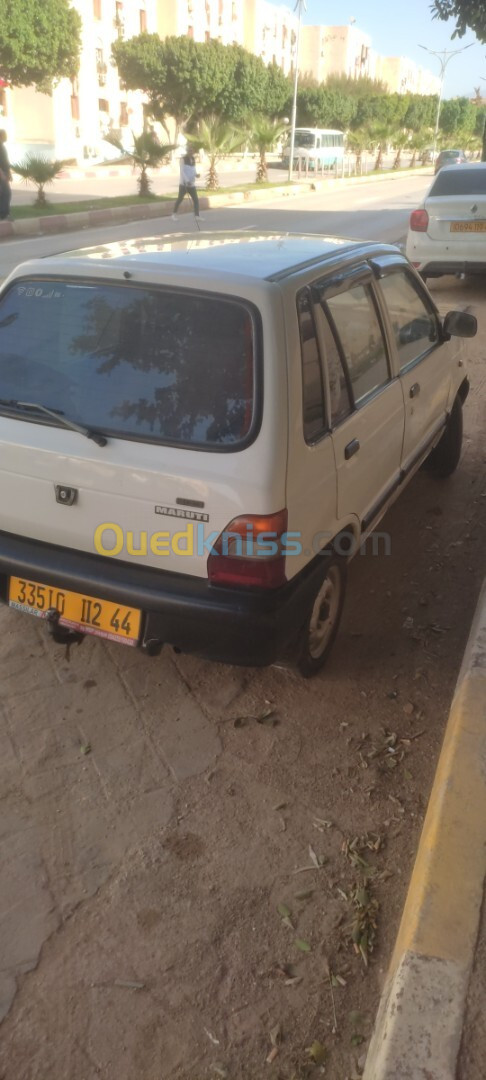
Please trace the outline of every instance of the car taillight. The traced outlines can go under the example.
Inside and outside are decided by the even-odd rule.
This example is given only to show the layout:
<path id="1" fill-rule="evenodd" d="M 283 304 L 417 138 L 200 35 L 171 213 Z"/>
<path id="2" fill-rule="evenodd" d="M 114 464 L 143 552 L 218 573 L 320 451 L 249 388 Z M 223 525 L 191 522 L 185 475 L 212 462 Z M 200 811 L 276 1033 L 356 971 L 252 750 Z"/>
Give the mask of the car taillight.
<path id="1" fill-rule="evenodd" d="M 233 519 L 219 536 L 208 558 L 208 575 L 210 584 L 217 585 L 276 588 L 284 584 L 286 580 L 285 569 L 285 555 L 282 551 L 282 538 L 287 531 L 288 513 L 285 509 L 270 515 L 246 515 Z"/>
<path id="2" fill-rule="evenodd" d="M 422 232 L 427 232 L 429 221 L 429 217 L 428 212 L 424 209 L 413 210 L 410 219 L 410 227 L 411 231 Z"/>

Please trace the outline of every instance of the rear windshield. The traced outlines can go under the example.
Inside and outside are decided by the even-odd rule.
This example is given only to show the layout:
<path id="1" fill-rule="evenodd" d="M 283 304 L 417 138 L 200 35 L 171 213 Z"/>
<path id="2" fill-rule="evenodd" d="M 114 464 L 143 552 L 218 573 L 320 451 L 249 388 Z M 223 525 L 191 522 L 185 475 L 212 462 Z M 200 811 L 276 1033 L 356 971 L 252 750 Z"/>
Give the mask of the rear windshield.
<path id="1" fill-rule="evenodd" d="M 103 284 L 58 282 L 43 280 L 14 283 L 0 302 L 0 398 L 40 403 L 83 425 L 120 436 L 212 449 L 234 448 L 248 439 L 254 416 L 255 353 L 253 316 L 243 303 L 211 296 L 167 290 Z"/>
<path id="2" fill-rule="evenodd" d="M 439 172 L 435 181 L 429 193 L 429 197 L 461 195 L 467 196 L 486 195 L 486 168 L 479 165 L 470 167 L 462 166 L 456 170 Z"/>

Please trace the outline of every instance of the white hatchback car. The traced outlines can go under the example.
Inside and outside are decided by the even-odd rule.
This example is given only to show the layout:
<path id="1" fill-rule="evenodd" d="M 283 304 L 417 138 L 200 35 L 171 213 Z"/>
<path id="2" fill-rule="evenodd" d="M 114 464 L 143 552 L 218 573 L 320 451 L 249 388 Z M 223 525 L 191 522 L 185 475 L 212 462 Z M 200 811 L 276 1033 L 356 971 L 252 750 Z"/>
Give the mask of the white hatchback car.
<path id="1" fill-rule="evenodd" d="M 44 619 L 56 642 L 92 634 L 157 654 L 164 643 L 215 660 L 262 666 L 287 657 L 308 677 L 320 670 L 334 640 L 343 604 L 347 563 L 425 459 L 438 474 L 447 475 L 458 465 L 462 435 L 462 405 L 469 390 L 459 337 L 476 333 L 475 317 L 455 311 L 442 320 L 421 279 L 395 247 L 316 235 L 199 234 L 119 242 L 26 263 L 15 270 L 0 291 L 0 598 L 12 608 Z"/>
<path id="2" fill-rule="evenodd" d="M 486 273 L 486 162 L 442 167 L 436 176 L 420 208 L 411 213 L 406 249 L 406 254 L 423 279 L 457 273 Z"/>

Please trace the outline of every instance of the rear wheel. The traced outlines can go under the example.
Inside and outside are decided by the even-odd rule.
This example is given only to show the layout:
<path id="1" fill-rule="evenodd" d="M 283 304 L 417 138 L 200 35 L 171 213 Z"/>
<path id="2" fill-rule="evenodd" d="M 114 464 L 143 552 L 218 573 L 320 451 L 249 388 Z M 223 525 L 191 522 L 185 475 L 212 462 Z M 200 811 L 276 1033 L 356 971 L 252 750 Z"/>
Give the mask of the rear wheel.
<path id="1" fill-rule="evenodd" d="M 455 400 L 446 428 L 439 442 L 425 462 L 425 467 L 432 472 L 441 477 L 447 477 L 455 471 L 459 463 L 461 454 L 463 435 L 463 416 L 461 400 L 458 395 Z"/>
<path id="2" fill-rule="evenodd" d="M 297 664 L 299 672 L 307 679 L 316 675 L 324 666 L 337 634 L 343 608 L 345 594 L 347 573 L 345 560 L 335 557 L 327 563 L 325 575 L 315 596 L 310 614 L 301 632 Z"/>

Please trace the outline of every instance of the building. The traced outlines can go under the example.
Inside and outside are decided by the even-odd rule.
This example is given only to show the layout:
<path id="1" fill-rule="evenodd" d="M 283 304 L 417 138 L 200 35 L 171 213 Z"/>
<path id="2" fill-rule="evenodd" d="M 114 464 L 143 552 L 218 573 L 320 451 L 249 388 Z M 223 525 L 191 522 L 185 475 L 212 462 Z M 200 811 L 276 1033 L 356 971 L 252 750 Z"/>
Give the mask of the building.
<path id="1" fill-rule="evenodd" d="M 169 36 L 187 36 L 199 42 L 217 40 L 223 44 L 244 44 L 244 33 L 243 0 L 158 0 L 157 9 L 157 31 L 162 38 Z"/>
<path id="2" fill-rule="evenodd" d="M 370 36 L 353 24 L 344 26 L 302 26 L 299 70 L 309 74 L 319 82 L 324 82 L 331 75 L 343 75 L 355 78 L 366 76 L 374 79 L 376 62 L 375 55 L 372 49 Z"/>
<path id="3" fill-rule="evenodd" d="M 121 36 L 129 38 L 143 31 L 157 32 L 157 0 L 71 0 L 82 17 L 82 47 L 79 73 L 73 83 L 64 78 L 51 95 L 38 93 L 32 88 L 5 90 L 3 103 L 4 117 L 2 122 L 8 133 L 11 160 L 20 160 L 26 152 L 45 153 L 52 157 L 88 161 L 109 155 L 111 149 L 102 137 L 110 131 L 116 132 L 130 143 L 130 128 L 140 132 L 143 122 L 143 94 L 125 91 L 120 81 L 117 70 L 111 61 L 112 43 Z"/>
<path id="4" fill-rule="evenodd" d="M 159 0 L 157 28 L 161 38 L 172 35 L 180 36 L 185 35 L 199 42 L 216 40 L 226 45 L 231 44 L 241 45 L 268 63 L 276 62 L 286 74 L 293 69 L 293 57 L 295 53 L 298 20 L 294 12 L 283 6 L 276 7 L 265 0 Z"/>
<path id="5" fill-rule="evenodd" d="M 172 35 L 189 37 L 199 42 L 218 41 L 226 45 L 239 44 L 268 63 L 274 62 L 287 74 L 294 72 L 298 24 L 296 12 L 283 5 L 276 6 L 265 0 L 70 0 L 82 17 L 82 48 L 79 74 L 73 82 L 63 79 L 50 96 L 35 92 L 33 88 L 11 90 L 0 82 L 0 123 L 6 128 L 12 160 L 19 160 L 29 151 L 81 162 L 98 160 L 115 154 L 104 138 L 108 132 L 116 132 L 128 146 L 131 141 L 130 129 L 140 132 L 143 122 L 143 94 L 126 91 L 111 60 L 112 44 L 120 37 L 129 38 L 145 31 L 157 33 L 163 38 Z M 346 26 L 301 26 L 300 70 L 322 83 L 332 74 L 382 79 L 392 92 L 438 93 L 439 78 L 404 57 L 378 57 L 372 49 L 370 36 L 353 23 Z"/>
<path id="6" fill-rule="evenodd" d="M 301 34 L 300 71 L 310 75 L 319 82 L 325 82 L 330 75 L 343 75 L 358 79 L 364 76 L 384 82 L 390 92 L 426 94 L 438 94 L 440 81 L 438 77 L 405 57 L 381 57 L 372 49 L 370 36 L 353 24 L 343 26 L 303 26 Z"/>
<path id="7" fill-rule="evenodd" d="M 440 78 L 409 59 L 404 57 L 377 57 L 376 75 L 387 87 L 391 93 L 438 94 L 440 87 Z"/>

